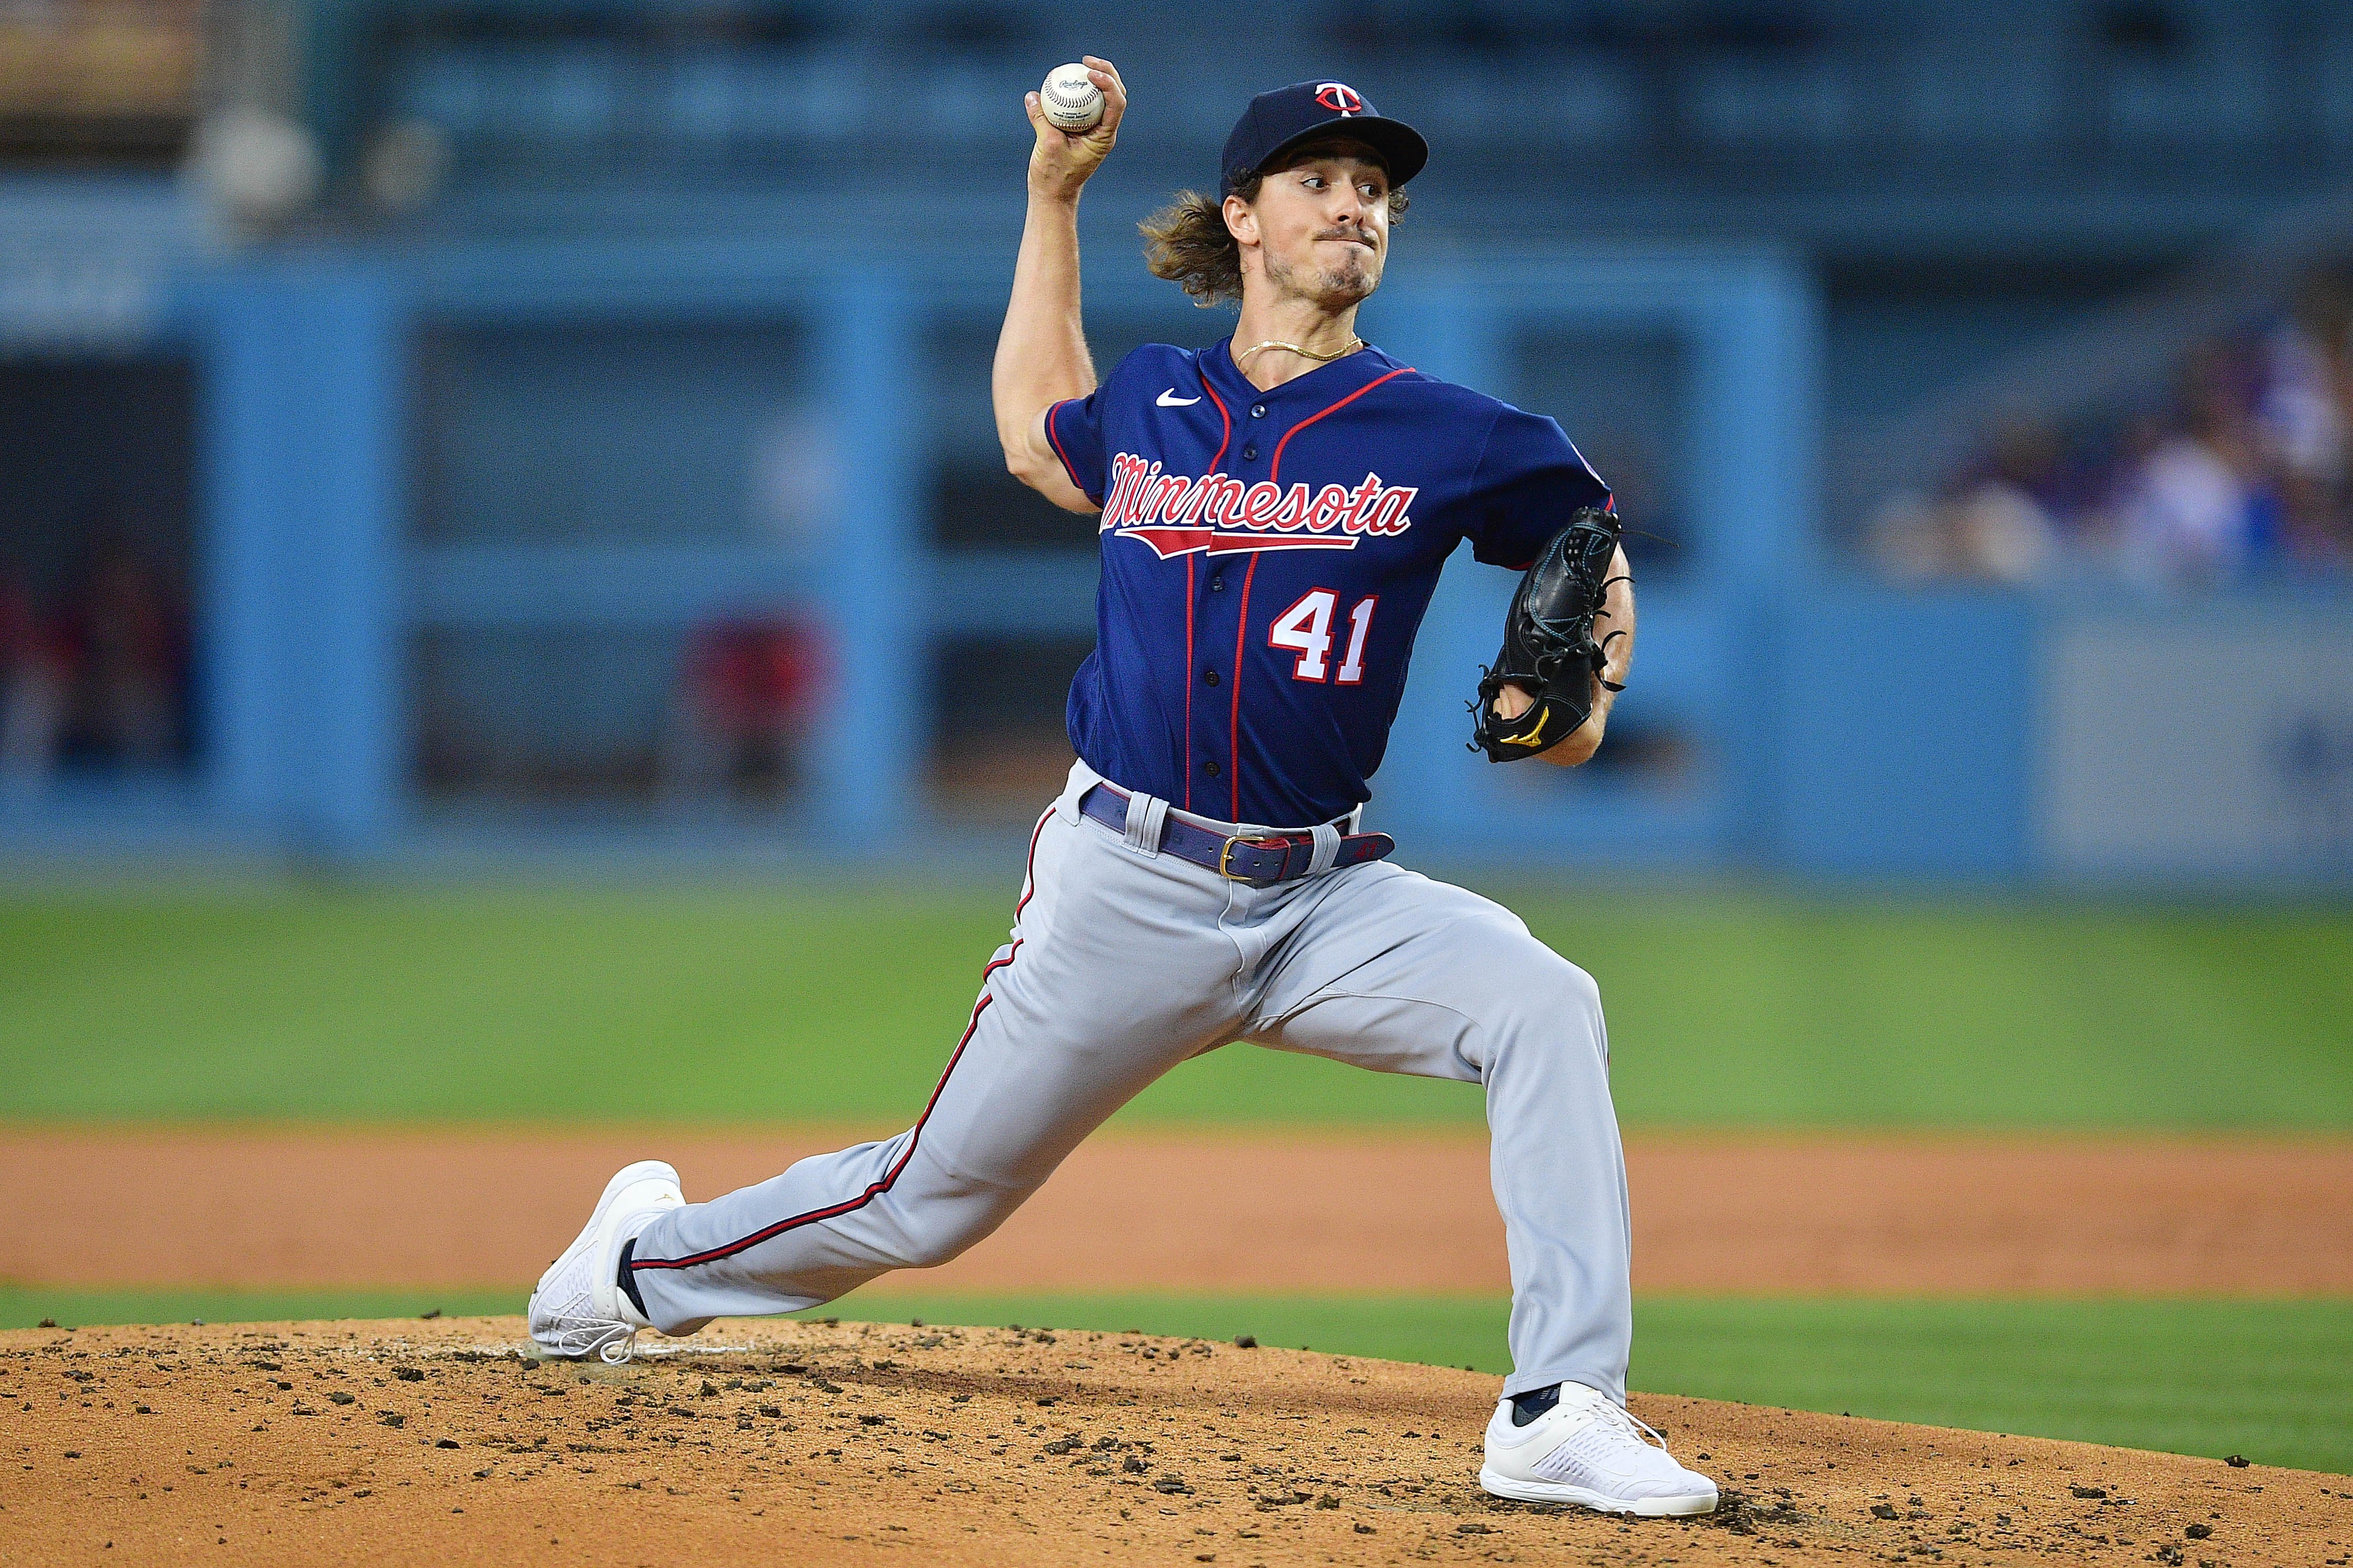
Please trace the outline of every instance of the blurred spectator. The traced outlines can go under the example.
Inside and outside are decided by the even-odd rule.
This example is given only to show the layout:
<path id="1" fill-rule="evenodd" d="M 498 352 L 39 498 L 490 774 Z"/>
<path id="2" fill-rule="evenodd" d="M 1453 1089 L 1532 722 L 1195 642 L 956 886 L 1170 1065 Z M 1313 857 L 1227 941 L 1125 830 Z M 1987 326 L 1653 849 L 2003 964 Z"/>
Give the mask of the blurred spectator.
<path id="1" fill-rule="evenodd" d="M 797 784 L 803 732 L 824 679 L 824 653 L 814 630 L 797 620 L 746 618 L 709 623 L 691 635 L 682 665 L 678 701 L 663 757 L 663 794 L 675 801 L 731 795 L 775 799 Z"/>
<path id="2" fill-rule="evenodd" d="M 2135 579 L 2158 586 L 2218 581 L 2242 575 L 2275 535 L 2278 508 L 2250 411 L 2252 402 L 2240 363 L 2221 350 L 2210 349 L 2193 359 L 2185 374 L 2180 402 L 2183 428 L 2162 437 L 2126 478 L 2119 501 L 2124 569 Z"/>
<path id="3" fill-rule="evenodd" d="M 2353 567 L 2353 462 L 2348 462 L 2348 444 L 2353 442 L 2353 290 L 2341 272 L 2317 276 L 2300 292 L 2295 313 L 2274 331 L 2269 342 L 2269 384 L 2258 410 L 2259 426 L 2280 472 L 2282 553 L 2292 566 L 2307 570 Z"/>
<path id="4" fill-rule="evenodd" d="M 179 752 L 181 700 L 185 670 L 184 618 L 176 598 L 146 557 L 118 533 L 100 526 L 94 533 L 89 556 L 67 596 L 61 622 L 73 663 L 72 696 L 67 728 L 73 749 L 115 767 L 154 768 L 172 762 Z"/>
<path id="5" fill-rule="evenodd" d="M 17 797 L 37 792 L 55 767 L 65 718 L 71 670 L 69 657 L 41 613 L 28 584 L 0 563 L 0 793 Z"/>
<path id="6" fill-rule="evenodd" d="M 2021 418 L 2008 423 L 1993 444 L 1992 457 L 1980 472 L 1965 478 L 1950 494 L 1933 502 L 1903 497 L 1883 510 L 1873 525 L 1873 548 L 1883 571 L 1901 580 L 1961 577 L 2008 583 L 2025 583 L 2042 574 L 2058 549 L 2058 537 L 2049 503 L 2059 489 L 2060 445 L 2056 433 L 2041 421 Z"/>
<path id="7" fill-rule="evenodd" d="M 2050 508 L 2059 489 L 2061 445 L 2056 432 L 2042 421 L 2021 418 L 2009 421 L 1996 437 L 1988 471 L 1957 500 L 1952 522 L 1956 569 L 1964 574 L 2010 583 L 2025 582 L 2042 574 L 2056 552 L 2057 537 Z"/>
<path id="8" fill-rule="evenodd" d="M 2270 457 L 2287 473 L 2322 487 L 2335 487 L 2346 478 L 2347 424 L 2346 335 L 2348 326 L 2345 298 L 2333 278 L 2316 278 L 2301 290 L 2295 310 L 2271 331 L 2264 344 L 2265 383 L 2254 409 L 2257 427 Z"/>
<path id="9" fill-rule="evenodd" d="M 2007 419 L 1935 497 L 1893 497 L 1871 521 L 1865 542 L 1878 569 L 1899 581 L 1959 578 L 2017 584 L 2048 580 L 2064 569 L 2119 575 L 2155 588 L 2215 585 L 2265 574 L 2353 572 L 2353 289 L 2344 273 L 2316 273 L 2278 319 L 2199 346 L 2185 358 L 2174 400 L 2161 411 L 2125 409 L 2064 432 L 2042 420 Z"/>

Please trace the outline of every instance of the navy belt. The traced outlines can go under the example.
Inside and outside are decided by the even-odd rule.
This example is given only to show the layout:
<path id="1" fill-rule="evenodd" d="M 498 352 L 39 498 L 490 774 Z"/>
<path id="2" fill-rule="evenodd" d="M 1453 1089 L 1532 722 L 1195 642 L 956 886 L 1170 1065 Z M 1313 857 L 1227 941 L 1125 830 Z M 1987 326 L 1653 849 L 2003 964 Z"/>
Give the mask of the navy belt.
<path id="1" fill-rule="evenodd" d="M 1250 887 L 1265 887 L 1307 876 L 1314 854 L 1314 837 L 1309 833 L 1229 837 L 1185 822 L 1172 812 L 1165 818 L 1157 851 L 1171 854 Z M 1081 813 L 1119 833 L 1125 834 L 1129 796 L 1108 784 L 1097 784 L 1082 795 Z M 1342 836 L 1334 868 L 1382 859 L 1395 851 L 1395 840 L 1388 834 L 1375 832 Z"/>

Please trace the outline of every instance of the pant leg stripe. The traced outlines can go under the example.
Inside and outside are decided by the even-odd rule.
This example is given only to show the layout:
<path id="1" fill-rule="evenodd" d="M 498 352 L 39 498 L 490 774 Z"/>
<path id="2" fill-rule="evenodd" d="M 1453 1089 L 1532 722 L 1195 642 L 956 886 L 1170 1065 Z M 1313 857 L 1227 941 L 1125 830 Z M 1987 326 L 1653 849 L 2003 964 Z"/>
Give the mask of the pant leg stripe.
<path id="1" fill-rule="evenodd" d="M 629 1266 L 632 1272 L 642 1269 L 678 1269 L 725 1259 L 800 1226 L 851 1213 L 890 1190 L 915 1152 L 923 1131 L 993 997 L 985 988 L 977 1000 L 966 1027 L 929 1100 L 912 1130 L 907 1147 L 881 1179 L 872 1184 L 860 1194 L 835 1205 L 786 1218 L 722 1247 L 678 1259 L 633 1258 Z M 1025 867 L 1024 890 L 1016 908 L 1017 920 L 1035 891 L 1034 859 L 1038 840 L 1052 813 L 1050 806 L 1034 829 Z M 990 974 L 1012 962 L 1022 942 L 1017 938 L 1004 958 L 993 961 L 983 971 L 984 988 Z"/>
<path id="2" fill-rule="evenodd" d="M 890 1190 L 914 1154 L 923 1128 L 993 997 L 984 993 L 977 1002 L 969 1023 L 921 1117 L 914 1125 L 906 1148 L 882 1178 L 870 1184 L 860 1195 L 835 1205 L 786 1218 L 737 1240 L 682 1258 L 670 1259 L 634 1258 L 630 1264 L 632 1271 L 649 1269 L 677 1269 L 719 1261 L 741 1253 L 800 1226 L 851 1213 Z"/>
<path id="3" fill-rule="evenodd" d="M 1037 846 L 1044 827 L 1054 813 L 1054 807 L 1050 806 L 1040 817 L 1033 831 L 1025 860 L 1023 889 L 1016 906 L 1015 915 L 1017 926 L 1021 914 L 1035 893 L 1034 861 Z"/>

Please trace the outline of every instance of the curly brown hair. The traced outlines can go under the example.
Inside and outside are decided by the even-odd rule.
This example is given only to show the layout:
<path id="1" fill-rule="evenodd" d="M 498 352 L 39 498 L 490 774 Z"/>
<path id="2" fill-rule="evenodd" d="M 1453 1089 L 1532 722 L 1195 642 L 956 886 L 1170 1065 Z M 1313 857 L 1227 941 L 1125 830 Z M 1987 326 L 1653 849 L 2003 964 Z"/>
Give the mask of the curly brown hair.
<path id="1" fill-rule="evenodd" d="M 1157 278 L 1177 283 L 1202 309 L 1240 301 L 1243 293 L 1240 247 L 1222 217 L 1222 201 L 1189 189 L 1180 191 L 1170 204 L 1140 223 L 1149 270 Z M 1402 187 L 1389 190 L 1386 198 L 1392 222 L 1402 216 L 1409 205 L 1408 195 Z M 1235 191 L 1246 203 L 1256 200 L 1264 174 L 1252 175 Z"/>

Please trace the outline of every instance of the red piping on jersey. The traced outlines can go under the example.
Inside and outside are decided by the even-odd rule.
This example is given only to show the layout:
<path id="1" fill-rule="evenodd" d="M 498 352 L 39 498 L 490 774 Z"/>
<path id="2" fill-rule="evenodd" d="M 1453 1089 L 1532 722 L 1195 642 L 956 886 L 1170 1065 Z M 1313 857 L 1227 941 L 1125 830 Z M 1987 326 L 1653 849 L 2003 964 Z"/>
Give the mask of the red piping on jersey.
<path id="1" fill-rule="evenodd" d="M 1190 722 L 1195 657 L 1195 556 L 1188 554 L 1186 558 L 1187 572 L 1185 690 L 1184 719 L 1184 782 L 1183 808 L 1190 811 L 1191 763 L 1191 734 Z"/>
<path id="2" fill-rule="evenodd" d="M 1283 447 L 1300 430 L 1345 406 L 1388 380 L 1411 372 L 1414 367 L 1407 366 L 1392 371 L 1368 383 L 1326 407 L 1293 426 L 1278 442 L 1271 463 L 1270 481 L 1279 484 L 1280 466 Z"/>
<path id="3" fill-rule="evenodd" d="M 1189 553 L 1187 558 L 1187 666 L 1185 673 L 1185 779 L 1183 809 L 1191 809 L 1190 791 L 1192 783 L 1190 712 L 1192 686 L 1195 679 L 1194 607 L 1196 586 L 1195 560 Z M 1197 365 L 1197 373 L 1203 389 L 1221 414 L 1221 441 L 1206 472 L 1213 474 L 1220 470 L 1223 456 L 1230 442 L 1231 420 L 1227 407 Z M 1240 689 L 1239 663 L 1232 673 L 1238 696 Z M 1246 625 L 1246 597 L 1244 605 Z"/>
<path id="4" fill-rule="evenodd" d="M 1064 399 L 1049 405 L 1044 421 L 1050 442 L 1071 482 L 1090 501 L 1096 499 L 1089 494 L 1082 481 L 1077 474 L 1060 439 L 1055 422 L 1055 414 L 1063 404 L 1072 400 Z"/>
<path id="5" fill-rule="evenodd" d="M 977 999 L 966 1026 L 930 1098 L 910 1132 L 906 1147 L 881 1179 L 868 1185 L 860 1194 L 832 1205 L 791 1216 L 723 1246 L 681 1258 L 659 1259 L 631 1257 L 629 1269 L 677 1269 L 723 1260 L 798 1227 L 853 1212 L 891 1188 L 912 1160 L 928 1119 L 936 1106 L 994 994 L 985 988 L 989 974 L 1011 963 L 1021 943 L 1018 938 L 1004 958 L 994 960 L 984 968 L 984 989 Z M 1025 890 L 1017 905 L 1017 918 L 1035 891 L 1034 856 L 1038 840 L 1053 812 L 1050 807 L 1033 832 L 1028 863 L 1025 867 Z"/>
<path id="6" fill-rule="evenodd" d="M 1202 386 L 1220 413 L 1222 429 L 1220 445 L 1206 472 L 1213 474 L 1219 472 L 1224 453 L 1230 440 L 1231 429 L 1230 416 L 1226 406 L 1208 381 L 1206 374 L 1200 376 Z"/>
<path id="7" fill-rule="evenodd" d="M 1230 820 L 1240 822 L 1239 712 L 1242 683 L 1242 658 L 1248 625 L 1248 611 L 1251 583 L 1261 556 L 1253 552 L 1246 573 L 1240 607 L 1232 678 L 1233 692 L 1229 721 Z M 1387 381 L 1412 371 L 1409 365 L 1383 374 L 1315 414 L 1293 425 L 1278 442 L 1270 466 L 1270 482 L 1279 482 L 1280 464 L 1284 446 L 1298 431 L 1346 405 Z M 1228 437 L 1229 441 L 1230 421 L 1224 405 L 1203 377 L 1203 384 L 1228 422 Z M 1226 448 L 1222 441 L 1209 471 L 1215 472 Z M 1188 703 L 1192 671 L 1187 669 Z"/>
<path id="8" fill-rule="evenodd" d="M 1242 659 L 1251 581 L 1261 557 L 1253 552 L 1247 570 L 1240 601 L 1232 677 L 1233 693 L 1229 730 L 1229 769 L 1231 786 L 1231 814 L 1229 820 L 1240 823 L 1239 796 L 1239 713 L 1242 682 Z"/>

